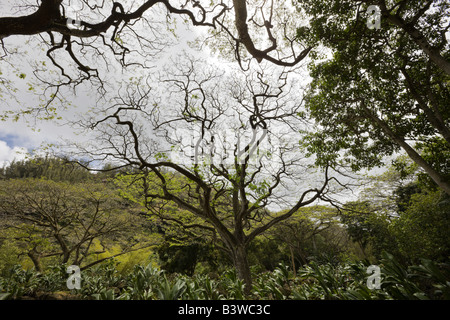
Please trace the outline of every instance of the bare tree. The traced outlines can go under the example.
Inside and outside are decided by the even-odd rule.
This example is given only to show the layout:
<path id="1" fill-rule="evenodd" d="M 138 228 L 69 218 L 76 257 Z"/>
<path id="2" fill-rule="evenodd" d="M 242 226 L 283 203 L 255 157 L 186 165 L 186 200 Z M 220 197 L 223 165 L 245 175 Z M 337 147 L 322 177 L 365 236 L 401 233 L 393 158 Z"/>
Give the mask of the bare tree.
<path id="1" fill-rule="evenodd" d="M 290 218 L 298 209 L 321 199 L 326 201 L 332 179 L 329 167 L 325 167 L 321 173 L 316 172 L 298 152 L 298 136 L 286 140 L 287 135 L 297 132 L 302 125 L 297 114 L 301 111 L 302 102 L 294 92 L 300 85 L 294 81 L 288 81 L 291 71 L 282 70 L 276 77 L 274 70 L 261 69 L 245 76 L 236 70 L 228 74 L 214 67 L 198 69 L 205 63 L 190 59 L 161 80 L 167 85 L 159 90 L 166 92 L 165 102 L 152 100 L 152 96 L 160 96 L 156 90 L 148 87 L 125 90 L 107 110 L 107 115 L 87 125 L 100 133 L 96 141 L 103 144 L 90 147 L 85 145 L 77 147 L 84 153 L 97 160 L 114 159 L 119 167 L 134 168 L 131 182 L 142 183 L 140 188 L 128 186 L 133 198 L 143 199 L 151 213 L 188 231 L 199 229 L 219 239 L 223 248 L 229 255 L 248 293 L 252 283 L 246 250 L 253 239 L 280 222 Z M 185 212 L 164 211 L 164 206 L 174 204 Z M 149 121 L 155 130 L 151 137 L 146 131 Z M 281 213 L 272 212 L 277 207 L 289 208 Z"/>

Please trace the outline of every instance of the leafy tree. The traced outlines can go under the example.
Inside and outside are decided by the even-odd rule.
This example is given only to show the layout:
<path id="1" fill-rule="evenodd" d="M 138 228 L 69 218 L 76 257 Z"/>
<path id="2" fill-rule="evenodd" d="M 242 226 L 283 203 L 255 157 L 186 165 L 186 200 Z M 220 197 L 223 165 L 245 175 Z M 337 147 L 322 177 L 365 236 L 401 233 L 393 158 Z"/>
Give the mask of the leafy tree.
<path id="1" fill-rule="evenodd" d="M 182 273 L 192 276 L 198 271 L 197 267 L 200 263 L 204 269 L 213 272 L 218 271 L 219 263 L 229 265 L 225 259 L 217 256 L 217 249 L 207 241 L 210 239 L 205 239 L 203 243 L 199 242 L 188 245 L 172 245 L 168 242 L 163 243 L 157 250 L 158 256 L 161 262 L 161 268 L 167 272 Z"/>
<path id="2" fill-rule="evenodd" d="M 6 241 L 15 241 L 19 246 L 23 254 L 27 255 L 33 262 L 37 270 L 42 270 L 41 260 L 46 258 L 57 257 L 60 263 L 69 263 L 81 266 L 85 268 L 112 257 L 87 262 L 93 253 L 92 247 L 96 240 L 100 241 L 102 249 L 96 254 L 100 253 L 110 246 L 112 241 L 119 241 L 124 245 L 121 254 L 147 246 L 146 242 L 138 243 L 141 238 L 131 232 L 136 226 L 136 220 L 130 213 L 125 211 L 129 206 L 118 195 L 114 190 L 108 189 L 102 184 L 83 183 L 73 184 L 28 178 L 20 180 L 8 180 L 0 181 L 0 211 L 2 215 L 2 227 Z"/>
<path id="3" fill-rule="evenodd" d="M 390 252 L 398 259 L 405 262 L 419 262 L 421 258 L 440 260 L 447 260 L 448 252 L 448 196 L 440 190 L 421 181 L 422 171 L 412 160 L 405 156 L 401 156 L 394 160 L 392 166 L 379 176 L 371 177 L 366 189 L 361 194 L 359 201 L 346 203 L 342 211 L 341 220 L 346 226 L 351 237 L 364 248 L 369 247 L 376 258 L 380 258 L 382 251 Z"/>
<path id="4" fill-rule="evenodd" d="M 421 190 L 417 183 L 412 183 L 403 187 L 399 187 L 399 188 L 395 190 L 397 209 L 398 213 L 402 213 L 406 211 L 413 195 L 421 192 Z"/>
<path id="5" fill-rule="evenodd" d="M 272 62 L 282 65 L 293 65 L 301 60 L 302 54 L 295 58 L 291 63 L 269 56 L 269 53 L 277 49 L 277 43 L 272 34 L 274 12 L 278 3 L 274 2 L 270 4 L 256 2 L 250 4 L 246 1 L 237 0 L 216 2 L 217 1 L 190 1 L 180 2 L 164 0 L 157 0 L 143 1 L 139 4 L 133 5 L 126 1 L 117 1 L 113 3 L 104 3 L 93 5 L 84 0 L 77 1 L 73 3 L 60 0 L 41 0 L 39 5 L 28 5 L 28 9 L 38 9 L 30 14 L 21 16 L 0 18 L 1 39 L 16 35 L 35 35 L 43 33 L 49 33 L 51 38 L 58 34 L 63 36 L 63 44 L 52 43 L 54 51 L 65 46 L 84 73 L 93 70 L 79 62 L 72 50 L 73 38 L 85 39 L 99 37 L 106 41 L 105 33 L 112 31 L 110 50 L 114 50 L 114 45 L 117 45 L 118 53 L 125 54 L 129 49 L 124 45 L 123 41 L 128 29 L 135 30 L 134 22 L 142 19 L 146 20 L 145 14 L 152 10 L 160 3 L 167 11 L 167 15 L 177 15 L 184 16 L 194 25 L 225 28 L 228 32 L 234 31 L 220 19 L 230 11 L 234 11 L 234 26 L 237 33 L 233 40 L 241 43 L 253 56 L 259 60 L 267 59 Z M 261 27 L 256 20 L 257 14 L 256 12 L 250 21 L 253 27 L 258 26 L 266 31 L 268 39 L 272 42 L 267 49 L 258 49 L 249 33 L 248 18 L 248 11 L 251 4 L 251 10 L 260 11 L 263 19 Z M 71 5 L 77 7 L 79 17 L 87 18 L 75 21 L 75 17 L 67 16 Z M 144 37 L 136 32 L 135 36 L 139 39 Z M 153 27 L 149 20 L 147 26 Z M 88 47 L 86 42 L 81 45 Z M 268 16 L 263 15 L 268 11 Z M 95 21 L 89 21 L 88 17 Z"/>
<path id="6" fill-rule="evenodd" d="M 21 251 L 18 245 L 13 240 L 7 239 L 0 239 L 0 274 L 2 275 L 6 274 L 6 271 L 9 270 L 14 266 L 20 264 L 20 259 Z M 3 237 L 5 237 L 6 232 L 4 231 Z"/>
<path id="7" fill-rule="evenodd" d="M 329 55 L 319 55 L 320 48 L 311 54 L 317 59 L 311 66 L 312 82 L 306 104 L 321 130 L 312 133 L 305 141 L 311 152 L 320 155 L 319 161 L 341 160 L 356 170 L 381 165 L 383 157 L 403 149 L 413 161 L 417 163 L 438 186 L 450 195 L 448 158 L 450 149 L 449 109 L 450 93 L 448 85 L 450 72 L 449 67 L 450 48 L 446 36 L 449 27 L 447 22 L 449 5 L 447 1 L 357 1 L 349 0 L 331 1 L 298 1 L 298 7 L 311 17 L 309 25 L 299 28 L 298 35 L 309 43 L 320 43 L 328 49 Z M 381 29 L 369 28 L 366 23 L 370 17 L 369 4 L 377 5 L 381 12 Z M 425 149 L 433 152 L 427 157 Z"/>

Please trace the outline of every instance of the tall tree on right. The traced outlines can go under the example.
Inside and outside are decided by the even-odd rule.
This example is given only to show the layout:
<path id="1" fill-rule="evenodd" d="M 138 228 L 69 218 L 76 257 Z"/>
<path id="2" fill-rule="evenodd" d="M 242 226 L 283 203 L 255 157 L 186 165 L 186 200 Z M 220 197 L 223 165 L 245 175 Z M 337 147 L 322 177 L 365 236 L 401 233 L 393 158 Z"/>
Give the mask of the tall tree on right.
<path id="1" fill-rule="evenodd" d="M 450 94 L 449 90 L 450 78 L 449 14 L 450 2 L 441 0 L 428 1 L 422 0 L 404 1 L 392 0 L 368 1 L 343 0 L 307 1 L 299 0 L 297 8 L 310 17 L 309 24 L 298 28 L 298 38 L 309 43 L 321 43 L 311 51 L 312 62 L 310 66 L 312 80 L 306 105 L 321 130 L 310 134 L 304 142 L 310 151 L 320 155 L 319 160 L 327 163 L 331 160 L 344 162 L 356 170 L 374 167 L 383 163 L 383 158 L 403 149 L 441 189 L 450 195 Z"/>

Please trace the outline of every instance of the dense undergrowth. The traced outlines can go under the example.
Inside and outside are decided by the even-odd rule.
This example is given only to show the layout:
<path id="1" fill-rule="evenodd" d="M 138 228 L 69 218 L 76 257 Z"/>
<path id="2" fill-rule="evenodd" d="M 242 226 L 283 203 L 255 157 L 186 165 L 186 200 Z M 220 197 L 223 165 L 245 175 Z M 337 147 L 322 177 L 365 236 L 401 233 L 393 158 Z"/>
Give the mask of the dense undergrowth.
<path id="1" fill-rule="evenodd" d="M 334 299 L 350 300 L 387 299 L 426 299 L 445 300 L 450 299 L 450 288 L 449 265 L 423 259 L 421 264 L 406 267 L 402 265 L 386 252 L 379 264 L 381 271 L 381 289 L 369 289 L 367 285 L 368 276 L 367 271 L 368 263 L 358 262 L 335 264 L 319 264 L 312 262 L 298 270 L 295 275 L 287 266 L 279 265 L 274 271 L 254 274 L 251 295 L 244 295 L 244 285 L 231 268 L 217 276 L 198 274 L 190 277 L 185 275 L 169 274 L 150 265 L 146 266 L 138 265 L 130 272 L 124 275 L 119 273 L 113 261 L 82 271 L 81 289 L 68 290 L 66 266 L 54 266 L 42 274 L 31 270 L 25 270 L 18 266 L 11 269 L 8 274 L 0 278 L 0 299 L 80 299 L 103 300 L 152 300 L 157 299 L 166 300 L 185 299 L 189 300 L 254 299 L 278 300 L 289 299 L 307 300 Z"/>

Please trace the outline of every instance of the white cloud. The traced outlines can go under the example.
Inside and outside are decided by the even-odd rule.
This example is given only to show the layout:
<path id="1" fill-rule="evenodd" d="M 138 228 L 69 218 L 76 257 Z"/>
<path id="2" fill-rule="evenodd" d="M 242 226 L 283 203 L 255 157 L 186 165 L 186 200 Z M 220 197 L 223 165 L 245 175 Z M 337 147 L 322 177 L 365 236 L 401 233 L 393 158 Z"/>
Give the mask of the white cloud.
<path id="1" fill-rule="evenodd" d="M 5 141 L 0 141 L 0 168 L 14 160 L 21 160 L 25 159 L 27 153 L 27 149 L 22 147 L 18 147 L 10 148 Z"/>

